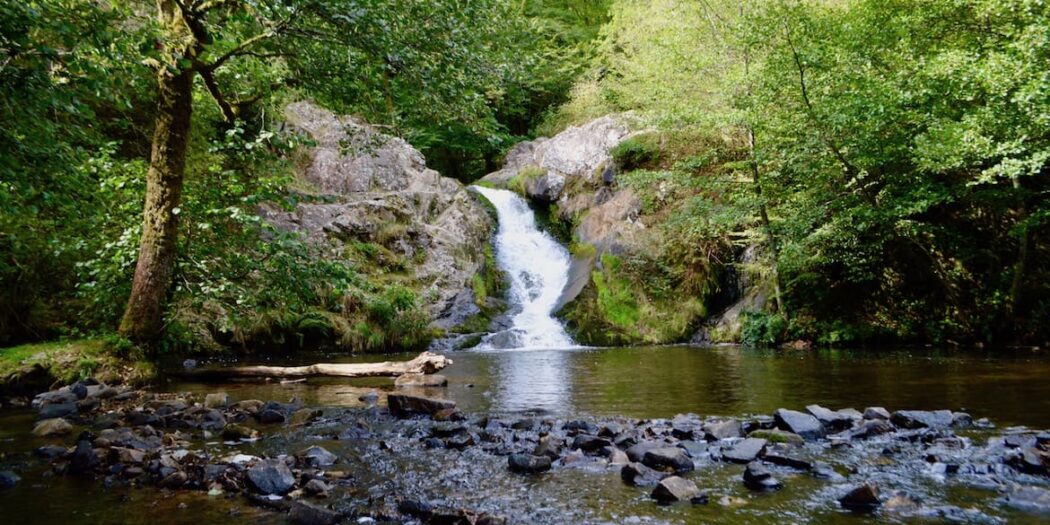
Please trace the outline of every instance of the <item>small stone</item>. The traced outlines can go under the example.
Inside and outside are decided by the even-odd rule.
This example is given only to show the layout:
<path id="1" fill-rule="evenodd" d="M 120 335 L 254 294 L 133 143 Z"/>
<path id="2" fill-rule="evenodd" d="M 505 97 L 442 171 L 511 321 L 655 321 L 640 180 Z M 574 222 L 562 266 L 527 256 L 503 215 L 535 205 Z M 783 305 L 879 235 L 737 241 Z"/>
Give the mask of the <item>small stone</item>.
<path id="1" fill-rule="evenodd" d="M 723 451 L 722 455 L 723 459 L 730 462 L 744 464 L 752 462 L 763 452 L 767 444 L 767 440 L 755 438 L 748 438 L 741 441 L 728 450 Z"/>
<path id="2" fill-rule="evenodd" d="M 227 394 L 223 392 L 218 393 L 213 393 L 207 394 L 204 400 L 204 404 L 205 408 L 214 409 L 227 407 L 229 403 L 229 398 Z"/>
<path id="3" fill-rule="evenodd" d="M 642 462 L 644 465 L 657 470 L 672 469 L 679 474 L 685 473 L 694 470 L 694 465 L 692 459 L 687 455 L 683 449 L 676 447 L 663 447 L 648 450 L 643 457 Z"/>
<path id="4" fill-rule="evenodd" d="M 778 428 L 792 432 L 800 436 L 807 441 L 811 441 L 823 437 L 824 433 L 824 429 L 821 423 L 817 418 L 810 414 L 800 412 L 786 409 L 779 409 L 775 411 L 774 416 Z"/>
<path id="5" fill-rule="evenodd" d="M 260 461 L 247 471 L 247 480 L 255 491 L 264 495 L 282 495 L 291 490 L 295 483 L 295 479 L 288 467 L 283 461 L 273 459 Z"/>
<path id="6" fill-rule="evenodd" d="M 41 407 L 38 413 L 38 419 L 42 420 L 59 418 L 63 418 L 77 413 L 78 409 L 76 402 L 72 402 L 68 403 L 60 403 L 48 404 Z"/>
<path id="7" fill-rule="evenodd" d="M 251 414 L 255 414 L 259 412 L 265 404 L 262 400 L 245 400 L 234 403 L 230 408 L 243 411 Z"/>
<path id="8" fill-rule="evenodd" d="M 660 503 L 667 504 L 690 500 L 701 493 L 694 482 L 677 476 L 670 476 L 660 481 L 651 493 L 651 497 Z"/>
<path id="9" fill-rule="evenodd" d="M 963 412 L 954 412 L 952 415 L 951 427 L 956 428 L 968 428 L 974 425 L 972 416 L 970 414 Z"/>
<path id="10" fill-rule="evenodd" d="M 291 506 L 288 518 L 290 522 L 300 525 L 334 525 L 342 519 L 342 515 L 338 512 L 322 506 L 304 501 L 295 501 Z"/>
<path id="11" fill-rule="evenodd" d="M 773 477 L 771 472 L 758 462 L 752 462 L 747 466 L 743 475 L 744 486 L 753 491 L 769 491 L 781 489 L 783 485 L 780 481 Z"/>
<path id="12" fill-rule="evenodd" d="M 626 484 L 634 486 L 644 487 L 656 485 L 665 475 L 638 463 L 628 463 L 621 468 L 621 478 Z"/>
<path id="13" fill-rule="evenodd" d="M 49 460 L 63 457 L 70 452 L 64 447 L 52 445 L 45 445 L 34 450 L 34 455 Z"/>
<path id="14" fill-rule="evenodd" d="M 760 429 L 750 433 L 747 437 L 764 439 L 770 443 L 777 443 L 793 445 L 802 445 L 806 442 L 802 437 L 795 433 L 777 429 Z"/>
<path id="15" fill-rule="evenodd" d="M 38 437 L 49 437 L 54 436 L 67 435 L 71 433 L 73 429 L 72 425 L 62 418 L 52 418 L 43 420 L 37 423 L 31 432 Z"/>
<path id="16" fill-rule="evenodd" d="M 337 459 L 336 455 L 319 446 L 311 446 L 300 454 L 308 466 L 315 468 L 333 465 Z"/>
<path id="17" fill-rule="evenodd" d="M 838 500 L 840 504 L 844 509 L 859 513 L 868 513 L 872 512 L 880 506 L 881 502 L 879 496 L 878 486 L 868 483 L 859 486 L 853 489 Z"/>
<path id="18" fill-rule="evenodd" d="M 561 439 L 554 435 L 549 434 L 540 437 L 537 445 L 533 451 L 533 455 L 540 456 L 545 456 L 549 457 L 553 460 L 559 457 L 563 448 L 563 443 Z"/>
<path id="19" fill-rule="evenodd" d="M 894 426 L 884 419 L 871 419 L 865 421 L 859 426 L 851 431 L 850 434 L 853 438 L 864 439 L 879 435 L 885 434 L 894 431 Z"/>
<path id="20" fill-rule="evenodd" d="M 813 466 L 810 462 L 800 459 L 780 454 L 767 452 L 762 457 L 763 461 L 773 464 L 806 471 L 812 470 Z"/>
<path id="21" fill-rule="evenodd" d="M 237 440 L 245 440 L 252 439 L 258 436 L 258 432 L 253 429 L 245 426 L 233 424 L 234 425 L 227 425 L 222 431 L 222 435 L 223 439 L 236 441 Z"/>
<path id="22" fill-rule="evenodd" d="M 891 415 L 888 410 L 882 407 L 869 407 L 865 409 L 863 415 L 864 419 L 873 420 L 884 420 L 888 421 L 890 419 Z"/>
<path id="23" fill-rule="evenodd" d="M 455 435 L 449 438 L 445 439 L 444 443 L 446 448 L 457 450 L 462 450 L 467 448 L 476 444 L 473 435 L 469 433 L 464 433 Z"/>
<path id="24" fill-rule="evenodd" d="M 524 454 L 513 454 L 508 457 L 508 464 L 511 471 L 519 473 L 538 473 L 547 471 L 551 469 L 552 462 L 550 457 Z"/>
<path id="25" fill-rule="evenodd" d="M 188 477 L 186 473 L 180 470 L 167 474 L 158 484 L 161 488 L 174 489 L 182 487 L 188 481 Z"/>
<path id="26" fill-rule="evenodd" d="M 447 421 L 466 421 L 466 416 L 456 408 L 447 408 L 445 409 L 441 409 L 434 413 L 432 417 L 434 421 L 444 422 Z"/>
<path id="27" fill-rule="evenodd" d="M 306 492 L 315 496 L 324 498 L 328 497 L 328 493 L 332 488 L 321 479 L 312 479 L 305 484 L 304 489 Z"/>
<path id="28" fill-rule="evenodd" d="M 818 462 L 812 465 L 811 474 L 818 479 L 839 483 L 845 481 L 846 478 L 833 469 L 831 466 L 825 463 Z"/>
<path id="29" fill-rule="evenodd" d="M 121 463 L 135 465 L 141 465 L 145 460 L 146 454 L 142 451 L 130 448 L 118 447 L 112 447 L 110 450 L 110 457 L 114 460 Z"/>

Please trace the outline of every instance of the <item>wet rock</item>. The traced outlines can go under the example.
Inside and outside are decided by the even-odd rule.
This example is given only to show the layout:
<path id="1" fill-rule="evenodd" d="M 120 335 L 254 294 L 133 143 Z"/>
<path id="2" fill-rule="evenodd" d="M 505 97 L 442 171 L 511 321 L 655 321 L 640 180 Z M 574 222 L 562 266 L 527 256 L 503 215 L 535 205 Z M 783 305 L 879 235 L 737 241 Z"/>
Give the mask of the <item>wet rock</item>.
<path id="1" fill-rule="evenodd" d="M 83 440 L 78 442 L 70 458 L 68 468 L 68 472 L 75 474 L 79 474 L 88 472 L 95 468 L 99 463 L 99 459 L 90 442 L 86 440 Z"/>
<path id="2" fill-rule="evenodd" d="M 703 430 L 705 434 L 705 438 L 709 441 L 715 441 L 723 439 L 742 437 L 743 431 L 741 423 L 736 420 L 726 420 L 717 422 L 710 422 L 703 425 Z"/>
<path id="3" fill-rule="evenodd" d="M 894 427 L 887 420 L 881 419 L 871 419 L 865 421 L 859 426 L 851 431 L 850 434 L 853 438 L 864 439 L 888 433 L 894 431 Z"/>
<path id="4" fill-rule="evenodd" d="M 921 509 L 921 500 L 913 497 L 903 492 L 898 491 L 883 502 L 881 506 L 882 510 L 900 514 L 911 514 L 915 513 Z"/>
<path id="5" fill-rule="evenodd" d="M 676 447 L 661 447 L 648 450 L 644 455 L 641 462 L 646 466 L 657 470 L 672 469 L 679 474 L 691 471 L 695 468 L 692 459 L 687 455 L 683 449 Z"/>
<path id="6" fill-rule="evenodd" d="M 38 409 L 50 404 L 70 404 L 75 403 L 78 399 L 76 395 L 70 392 L 68 388 L 56 390 L 42 393 L 36 396 L 31 403 L 31 406 Z"/>
<path id="7" fill-rule="evenodd" d="M 234 424 L 232 425 L 228 425 L 222 429 L 222 438 L 228 440 L 245 440 L 252 439 L 258 436 L 258 432 L 248 427 Z"/>
<path id="8" fill-rule="evenodd" d="M 606 438 L 590 435 L 580 434 L 574 439 L 572 444 L 572 448 L 581 450 L 585 452 L 594 452 L 599 451 L 613 444 Z"/>
<path id="9" fill-rule="evenodd" d="M 395 378 L 395 386 L 402 387 L 447 387 L 448 381 L 446 376 L 439 374 L 404 374 Z"/>
<path id="10" fill-rule="evenodd" d="M 65 447 L 50 445 L 46 445 L 38 448 L 33 451 L 35 456 L 49 460 L 65 457 L 69 452 Z"/>
<path id="11" fill-rule="evenodd" d="M 206 395 L 204 401 L 204 407 L 209 409 L 224 408 L 229 404 L 229 398 L 227 394 L 223 392 L 211 393 Z"/>
<path id="12" fill-rule="evenodd" d="M 1050 447 L 1050 432 L 1040 432 L 1036 437 L 1036 442 L 1037 446 L 1044 447 Z"/>
<path id="13" fill-rule="evenodd" d="M 440 410 L 434 413 L 432 417 L 433 420 L 441 422 L 448 421 L 466 421 L 466 416 L 456 408 L 449 408 Z"/>
<path id="14" fill-rule="evenodd" d="M 551 457 L 525 454 L 513 454 L 508 457 L 508 464 L 511 471 L 519 473 L 538 473 L 547 471 L 551 469 L 552 462 Z"/>
<path id="15" fill-rule="evenodd" d="M 295 411 L 289 416 L 288 421 L 289 425 L 298 427 L 299 426 L 303 426 L 309 423 L 317 420 L 321 418 L 323 414 L 322 410 L 316 409 L 304 408 Z"/>
<path id="16" fill-rule="evenodd" d="M 654 486 L 666 475 L 639 463 L 628 463 L 622 467 L 620 472 L 622 480 L 629 485 L 643 487 Z"/>
<path id="17" fill-rule="evenodd" d="M 863 418 L 869 420 L 889 420 L 891 416 L 888 410 L 882 407 L 867 407 L 863 413 Z"/>
<path id="18" fill-rule="evenodd" d="M 445 444 L 441 439 L 435 437 L 431 437 L 424 440 L 424 447 L 432 449 L 440 448 L 444 448 Z"/>
<path id="19" fill-rule="evenodd" d="M 588 422 L 581 420 L 575 420 L 571 421 L 567 421 L 561 428 L 571 436 L 575 436 L 581 434 L 593 435 L 598 433 L 598 428 L 594 425 Z"/>
<path id="20" fill-rule="evenodd" d="M 922 428 L 941 429 L 949 428 L 952 424 L 953 420 L 953 415 L 949 410 L 927 411 L 904 410 L 895 412 L 891 416 L 890 421 L 899 428 L 910 429 L 918 429 Z"/>
<path id="21" fill-rule="evenodd" d="M 0 472 L 0 489 L 5 489 L 14 487 L 22 479 L 12 471 L 5 470 Z"/>
<path id="22" fill-rule="evenodd" d="M 824 430 L 822 425 L 818 419 L 810 414 L 800 412 L 786 409 L 779 409 L 775 411 L 774 416 L 778 428 L 797 434 L 805 440 L 809 441 L 821 438 L 824 434 Z"/>
<path id="23" fill-rule="evenodd" d="M 609 447 L 609 451 L 608 458 L 609 465 L 625 465 L 631 462 L 630 460 L 624 451 L 622 451 L 617 448 L 613 447 Z"/>
<path id="24" fill-rule="evenodd" d="M 881 504 L 878 487 L 874 484 L 866 483 L 851 490 L 845 495 L 838 500 L 840 504 L 844 509 L 859 513 L 870 513 L 877 509 Z"/>
<path id="25" fill-rule="evenodd" d="M 447 422 L 443 423 L 437 424 L 431 428 L 431 435 L 442 438 L 446 437 L 450 437 L 454 435 L 468 432 L 467 427 L 461 424 Z"/>
<path id="26" fill-rule="evenodd" d="M 559 457 L 564 446 L 563 441 L 558 437 L 554 435 L 548 434 L 549 435 L 541 436 L 537 445 L 533 451 L 533 455 L 540 456 L 546 456 L 552 459 L 556 459 Z"/>
<path id="27" fill-rule="evenodd" d="M 831 466 L 825 463 L 818 462 L 813 464 L 811 471 L 814 478 L 839 483 L 844 482 L 846 478 L 833 469 Z"/>
<path id="28" fill-rule="evenodd" d="M 88 394 L 88 390 L 87 386 L 81 382 L 77 382 L 69 386 L 69 391 L 76 396 L 77 399 L 82 400 L 86 398 Z"/>
<path id="29" fill-rule="evenodd" d="M 970 414 L 963 412 L 954 412 L 952 415 L 951 427 L 956 428 L 968 428 L 974 425 L 972 416 Z"/>
<path id="30" fill-rule="evenodd" d="M 198 426 L 204 430 L 220 430 L 224 428 L 227 423 L 225 418 L 220 410 L 212 409 L 201 414 Z"/>
<path id="31" fill-rule="evenodd" d="M 1014 490 L 1004 498 L 1004 502 L 1009 506 L 1023 511 L 1035 514 L 1050 515 L 1050 490 L 1041 487 L 1029 486 L 1027 487 L 1019 487 Z"/>
<path id="32" fill-rule="evenodd" d="M 1030 474 L 1047 476 L 1050 475 L 1050 452 L 1046 452 L 1034 447 L 1027 447 L 1022 449 L 1015 455 L 1007 460 L 1007 463 L 1018 470 Z"/>
<path id="33" fill-rule="evenodd" d="M 330 466 L 334 464 L 337 459 L 336 455 L 330 452 L 324 448 L 319 446 L 311 446 L 300 454 L 307 465 L 314 468 Z"/>
<path id="34" fill-rule="evenodd" d="M 811 462 L 797 458 L 777 453 L 773 453 L 767 452 L 762 456 L 762 460 L 767 462 L 773 464 L 806 471 L 812 470 L 813 466 Z"/>
<path id="35" fill-rule="evenodd" d="M 295 479 L 285 462 L 275 459 L 259 461 L 247 471 L 247 480 L 254 491 L 266 495 L 282 495 L 291 490 L 295 483 Z"/>
<path id="36" fill-rule="evenodd" d="M 651 497 L 659 503 L 666 504 L 690 500 L 700 494 L 700 490 L 694 482 L 677 476 L 670 476 L 660 481 L 652 491 Z"/>
<path id="37" fill-rule="evenodd" d="M 406 417 L 414 415 L 432 415 L 441 410 L 455 408 L 456 404 L 452 401 L 404 394 L 390 394 L 387 398 L 391 413 L 397 417 Z"/>
<path id="38" fill-rule="evenodd" d="M 743 480 L 744 484 L 749 490 L 758 491 L 768 491 L 781 489 L 783 485 L 780 481 L 773 477 L 772 473 L 764 466 L 758 462 L 753 462 L 747 465 L 743 475 Z"/>
<path id="39" fill-rule="evenodd" d="M 827 431 L 833 433 L 842 431 L 851 428 L 853 424 L 853 418 L 848 415 L 828 409 L 819 405 L 814 404 L 806 406 L 806 411 L 810 414 L 817 418 Z"/>
<path id="40" fill-rule="evenodd" d="M 327 498 L 331 489 L 329 485 L 322 480 L 314 478 L 308 481 L 303 487 L 304 491 L 309 494 L 318 497 Z"/>
<path id="41" fill-rule="evenodd" d="M 656 448 L 667 447 L 666 443 L 655 441 L 642 441 L 644 442 L 637 443 L 627 448 L 626 452 L 629 458 L 633 462 L 640 462 L 648 451 Z"/>
<path id="42" fill-rule="evenodd" d="M 445 439 L 444 443 L 446 448 L 457 450 L 462 450 L 467 448 L 476 444 L 473 436 L 468 433 L 455 435 L 449 438 Z"/>
<path id="43" fill-rule="evenodd" d="M 110 447 L 110 456 L 114 461 L 131 465 L 140 465 L 145 462 L 146 453 L 142 451 L 130 448 L 118 447 Z"/>
<path id="44" fill-rule="evenodd" d="M 802 437 L 795 433 L 778 429 L 767 430 L 763 429 L 751 432 L 747 437 L 764 439 L 771 443 L 776 443 L 794 445 L 802 445 L 805 441 Z"/>
<path id="45" fill-rule="evenodd" d="M 63 418 L 77 413 L 78 409 L 75 402 L 68 403 L 57 403 L 44 405 L 39 410 L 37 418 L 41 420 Z"/>
<path id="46" fill-rule="evenodd" d="M 246 412 L 250 414 L 255 414 L 259 412 L 265 404 L 263 401 L 257 400 L 245 400 L 234 403 L 230 408 Z"/>
<path id="47" fill-rule="evenodd" d="M 613 439 L 621 435 L 624 430 L 623 426 L 614 422 L 610 422 L 605 424 L 604 424 L 598 432 L 597 436 Z"/>
<path id="48" fill-rule="evenodd" d="M 185 472 L 178 470 L 163 477 L 158 484 L 161 488 L 176 489 L 181 487 L 186 484 L 189 478 Z"/>
<path id="49" fill-rule="evenodd" d="M 752 462 L 762 453 L 767 444 L 767 440 L 756 438 L 747 438 L 737 443 L 729 449 L 722 452 L 722 456 L 725 461 L 736 463 L 745 464 Z"/>
<path id="50" fill-rule="evenodd" d="M 73 429 L 72 425 L 62 418 L 54 418 L 52 419 L 46 419 L 41 421 L 36 424 L 32 431 L 33 434 L 39 437 L 48 437 L 66 435 L 70 434 Z"/>
<path id="51" fill-rule="evenodd" d="M 682 440 L 688 440 L 701 438 L 704 434 L 703 425 L 698 416 L 691 415 L 679 415 L 672 419 L 671 424 L 671 433 L 674 438 Z"/>
<path id="52" fill-rule="evenodd" d="M 534 430 L 537 425 L 537 421 L 532 418 L 523 418 L 518 420 L 511 424 L 511 428 L 515 430 Z"/>
<path id="53" fill-rule="evenodd" d="M 289 513 L 288 518 L 290 522 L 300 525 L 333 525 L 339 522 L 342 518 L 341 513 L 325 507 L 312 503 L 300 500 L 292 503 Z"/>
<path id="54" fill-rule="evenodd" d="M 678 447 L 682 448 L 689 456 L 695 460 L 708 456 L 708 444 L 705 442 L 686 440 L 678 443 Z"/>

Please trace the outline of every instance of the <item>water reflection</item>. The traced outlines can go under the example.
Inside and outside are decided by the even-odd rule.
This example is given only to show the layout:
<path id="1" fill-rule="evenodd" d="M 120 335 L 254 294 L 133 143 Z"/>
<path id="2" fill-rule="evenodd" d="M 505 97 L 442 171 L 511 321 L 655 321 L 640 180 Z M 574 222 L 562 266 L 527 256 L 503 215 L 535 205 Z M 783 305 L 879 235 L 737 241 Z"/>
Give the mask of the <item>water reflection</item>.
<path id="1" fill-rule="evenodd" d="M 494 369 L 495 375 L 492 381 L 494 392 L 492 392 L 491 408 L 499 412 L 514 413 L 526 412 L 537 413 L 565 414 L 572 411 L 572 361 L 578 351 L 572 350 L 509 350 L 485 353 Z"/>

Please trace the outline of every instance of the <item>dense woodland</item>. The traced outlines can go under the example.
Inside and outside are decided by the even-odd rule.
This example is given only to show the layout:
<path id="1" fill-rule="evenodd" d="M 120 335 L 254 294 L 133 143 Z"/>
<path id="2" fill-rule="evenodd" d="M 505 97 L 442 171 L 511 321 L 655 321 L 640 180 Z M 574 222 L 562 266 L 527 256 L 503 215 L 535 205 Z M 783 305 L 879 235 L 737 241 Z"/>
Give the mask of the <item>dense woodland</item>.
<path id="1" fill-rule="evenodd" d="M 312 310 L 338 311 L 343 296 L 355 295 L 393 324 L 416 300 L 363 278 L 355 263 L 318 260 L 300 238 L 274 230 L 254 213 L 261 201 L 294 205 L 293 153 L 303 139 L 283 132 L 278 109 L 292 100 L 311 99 L 341 113 L 358 115 L 423 150 L 431 167 L 467 183 L 494 169 L 512 144 L 612 113 L 632 112 L 647 129 L 616 149 L 619 184 L 664 190 L 642 197 L 668 241 L 645 263 L 690 284 L 683 293 L 714 294 L 704 280 L 745 246 L 759 246 L 760 256 L 739 269 L 768 284 L 773 301 L 749 315 L 743 339 L 766 343 L 800 338 L 827 344 L 876 341 L 1043 344 L 1050 335 L 1048 247 L 1050 134 L 1050 6 L 1029 0 L 682 1 L 678 0 L 258 0 L 41 0 L 0 4 L 0 344 L 112 334 L 165 351 L 193 349 L 192 334 L 179 328 L 178 308 L 217 303 L 230 326 L 248 326 L 261 315 L 301 324 Z"/>

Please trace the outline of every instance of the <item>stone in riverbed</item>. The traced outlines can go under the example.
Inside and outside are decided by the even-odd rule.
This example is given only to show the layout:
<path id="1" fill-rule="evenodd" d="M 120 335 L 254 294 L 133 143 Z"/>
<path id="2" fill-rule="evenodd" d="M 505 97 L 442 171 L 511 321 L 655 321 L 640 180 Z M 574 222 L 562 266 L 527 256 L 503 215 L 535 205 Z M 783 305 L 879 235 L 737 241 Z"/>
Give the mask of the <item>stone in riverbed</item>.
<path id="1" fill-rule="evenodd" d="M 709 441 L 715 441 L 723 439 L 741 437 L 743 436 L 742 424 L 736 420 L 726 420 L 724 421 L 704 423 L 703 429 L 705 439 Z"/>
<path id="2" fill-rule="evenodd" d="M 947 410 L 929 411 L 902 410 L 893 413 L 890 420 L 896 427 L 907 429 L 918 429 L 922 428 L 941 429 L 949 428 L 952 424 L 954 418 L 952 412 Z"/>
<path id="3" fill-rule="evenodd" d="M 273 409 L 264 409 L 256 415 L 258 421 L 263 424 L 270 424 L 283 423 L 286 418 L 283 412 Z"/>
<path id="4" fill-rule="evenodd" d="M 1004 498 L 1004 502 L 1009 506 L 1030 513 L 1037 514 L 1050 515 L 1050 490 L 1040 487 L 1030 486 L 1016 489 Z"/>
<path id="5" fill-rule="evenodd" d="M 448 381 L 446 376 L 439 374 L 405 374 L 398 376 L 395 380 L 395 386 L 402 387 L 447 387 Z"/>
<path id="6" fill-rule="evenodd" d="M 665 443 L 656 441 L 642 441 L 644 442 L 637 443 L 627 448 L 626 452 L 629 458 L 633 462 L 640 462 L 644 457 L 645 453 L 653 449 L 669 446 Z"/>
<path id="7" fill-rule="evenodd" d="M 828 409 L 819 405 L 813 404 L 806 406 L 806 411 L 815 417 L 824 427 L 828 431 L 833 433 L 842 431 L 851 428 L 853 424 L 853 418 L 848 415 Z"/>
<path id="8" fill-rule="evenodd" d="M 695 468 L 692 459 L 687 455 L 683 449 L 676 447 L 661 447 L 648 450 L 642 458 L 642 463 L 646 466 L 657 470 L 672 469 L 679 474 L 691 471 Z"/>
<path id="9" fill-rule="evenodd" d="M 802 437 L 794 433 L 778 429 L 760 429 L 750 433 L 747 437 L 764 439 L 771 443 L 778 443 L 792 445 L 803 445 L 805 441 Z"/>
<path id="10" fill-rule="evenodd" d="M 753 462 L 748 464 L 743 475 L 744 486 L 753 491 L 769 491 L 781 489 L 783 484 L 773 476 L 769 470 L 759 462 Z"/>
<path id="11" fill-rule="evenodd" d="M 877 509 L 881 504 L 878 486 L 868 482 L 853 489 L 838 500 L 840 504 L 844 509 L 859 513 L 870 513 Z"/>
<path id="12" fill-rule="evenodd" d="M 283 461 L 276 459 L 262 460 L 247 471 L 247 481 L 256 492 L 266 495 L 282 495 L 291 490 L 295 483 L 295 479 L 287 465 Z"/>
<path id="13" fill-rule="evenodd" d="M 882 407 L 869 407 L 865 409 L 863 414 L 863 418 L 869 420 L 884 420 L 888 421 L 890 419 L 891 415 L 888 410 Z"/>
<path id="14" fill-rule="evenodd" d="M 523 454 L 513 454 L 508 457 L 508 465 L 511 471 L 518 473 L 538 473 L 547 471 L 551 469 L 551 458 L 547 456 L 542 456 Z"/>
<path id="15" fill-rule="evenodd" d="M 811 473 L 815 478 L 836 483 L 844 482 L 846 478 L 833 469 L 830 465 L 820 462 L 816 462 L 812 467 Z"/>
<path id="16" fill-rule="evenodd" d="M 303 408 L 296 411 L 291 414 L 288 419 L 289 425 L 296 427 L 303 426 L 322 417 L 323 413 L 320 409 Z"/>
<path id="17" fill-rule="evenodd" d="M 34 450 L 34 455 L 49 460 L 60 458 L 66 456 L 69 452 L 65 447 L 50 445 L 45 445 Z"/>
<path id="18" fill-rule="evenodd" d="M 533 452 L 533 455 L 540 456 L 547 456 L 553 460 L 559 457 L 563 448 L 563 443 L 561 439 L 554 435 L 548 434 L 539 438 L 539 441 Z"/>
<path id="19" fill-rule="evenodd" d="M 641 487 L 646 487 L 656 485 L 666 475 L 638 463 L 628 463 L 621 468 L 621 478 L 626 484 Z"/>
<path id="20" fill-rule="evenodd" d="M 252 439 L 258 436 L 257 431 L 245 426 L 233 424 L 225 427 L 222 432 L 222 438 L 228 440 L 243 440 Z"/>
<path id="21" fill-rule="evenodd" d="M 767 445 L 767 441 L 763 439 L 753 438 L 747 438 L 737 443 L 730 449 L 723 451 L 722 456 L 724 460 L 735 463 L 746 464 L 755 460 L 763 451 Z"/>
<path id="22" fill-rule="evenodd" d="M 1030 474 L 1047 476 L 1050 475 L 1050 452 L 1046 452 L 1034 447 L 1027 447 L 1020 450 L 1018 454 L 1008 459 L 1007 463 L 1018 470 Z"/>
<path id="23" fill-rule="evenodd" d="M 881 419 L 871 419 L 865 421 L 859 426 L 849 433 L 850 437 L 863 439 L 892 432 L 894 428 L 887 420 Z"/>
<path id="24" fill-rule="evenodd" d="M 224 392 L 219 392 L 217 393 L 213 393 L 207 394 L 204 400 L 204 407 L 211 409 L 224 408 L 228 406 L 229 402 L 229 396 Z"/>
<path id="25" fill-rule="evenodd" d="M 778 453 L 771 453 L 767 452 L 762 457 L 763 461 L 773 464 L 806 471 L 812 470 L 813 466 L 811 462 Z"/>
<path id="26" fill-rule="evenodd" d="M 290 522 L 300 525 L 334 525 L 342 520 L 342 514 L 331 509 L 316 504 L 303 501 L 296 501 L 291 506 L 288 517 Z"/>
<path id="27" fill-rule="evenodd" d="M 130 448 L 118 447 L 110 447 L 110 457 L 115 461 L 126 464 L 133 465 L 140 465 L 145 461 L 146 453 L 142 451 Z"/>
<path id="28" fill-rule="evenodd" d="M 670 476 L 660 481 L 651 493 L 651 497 L 659 503 L 666 504 L 689 500 L 700 495 L 700 490 L 693 481 L 676 476 Z"/>
<path id="29" fill-rule="evenodd" d="M 423 415 L 432 415 L 441 410 L 455 408 L 456 404 L 452 401 L 404 394 L 390 394 L 387 398 L 391 413 L 397 417 L 405 417 L 418 414 Z"/>
<path id="30" fill-rule="evenodd" d="M 337 459 L 336 455 L 319 446 L 312 446 L 302 452 L 301 456 L 307 465 L 314 468 L 330 466 L 334 464 Z"/>
<path id="31" fill-rule="evenodd" d="M 787 409 L 779 409 L 775 411 L 774 416 L 778 428 L 792 432 L 800 436 L 805 440 L 810 441 L 823 437 L 824 433 L 824 429 L 821 423 L 817 418 L 810 414 Z"/>
<path id="32" fill-rule="evenodd" d="M 573 439 L 572 448 L 581 450 L 585 452 L 595 452 L 612 445 L 611 441 L 605 438 L 589 435 L 582 434 Z"/>
<path id="33" fill-rule="evenodd" d="M 41 420 L 63 418 L 77 413 L 78 410 L 76 402 L 72 402 L 68 403 L 62 403 L 48 404 L 40 408 L 37 419 Z"/>
<path id="34" fill-rule="evenodd" d="M 67 471 L 74 474 L 85 473 L 91 470 L 99 464 L 98 457 L 89 441 L 85 440 L 81 440 L 77 444 L 75 449 L 71 456 Z"/>
<path id="35" fill-rule="evenodd" d="M 35 426 L 31 432 L 38 437 L 47 437 L 65 435 L 70 434 L 74 427 L 62 418 L 54 418 L 40 421 Z"/>

